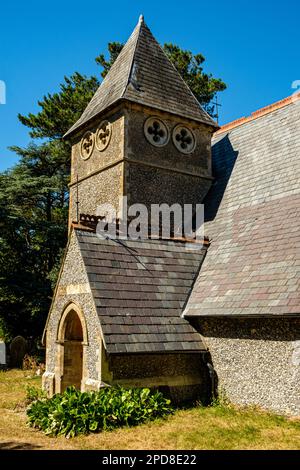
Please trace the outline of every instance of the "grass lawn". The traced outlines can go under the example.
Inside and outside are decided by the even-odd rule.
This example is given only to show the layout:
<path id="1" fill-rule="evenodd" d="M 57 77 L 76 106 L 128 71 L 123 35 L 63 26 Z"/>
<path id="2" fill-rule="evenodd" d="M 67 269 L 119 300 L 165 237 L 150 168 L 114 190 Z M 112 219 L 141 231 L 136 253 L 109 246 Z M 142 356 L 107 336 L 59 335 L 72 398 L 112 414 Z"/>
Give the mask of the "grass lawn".
<path id="1" fill-rule="evenodd" d="M 193 409 L 177 411 L 174 415 L 165 420 L 160 420 L 133 428 L 125 428 L 114 431 L 78 437 L 72 439 L 48 437 L 41 432 L 27 427 L 24 407 L 20 406 L 24 400 L 26 393 L 26 385 L 40 385 L 41 378 L 37 377 L 25 378 L 25 372 L 18 370 L 13 370 L 6 372 L 0 372 L 0 449 L 134 449 L 174 449 L 300 449 L 300 420 L 290 419 L 252 409 L 216 406 L 209 408 L 198 407 Z"/>

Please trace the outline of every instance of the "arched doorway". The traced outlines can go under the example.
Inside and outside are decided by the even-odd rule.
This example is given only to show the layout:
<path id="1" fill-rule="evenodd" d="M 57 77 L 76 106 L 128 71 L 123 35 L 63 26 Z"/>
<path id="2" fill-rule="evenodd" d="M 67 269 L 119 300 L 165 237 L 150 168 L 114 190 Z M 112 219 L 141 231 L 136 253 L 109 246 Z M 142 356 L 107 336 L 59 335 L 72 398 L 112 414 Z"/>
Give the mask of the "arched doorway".
<path id="1" fill-rule="evenodd" d="M 83 374 L 83 346 L 84 336 L 82 323 L 80 318 L 75 309 L 69 307 L 63 316 L 60 330 L 61 336 L 61 344 L 63 347 L 62 370 L 60 391 L 63 392 L 67 387 L 72 385 L 81 390 L 81 385 Z"/>

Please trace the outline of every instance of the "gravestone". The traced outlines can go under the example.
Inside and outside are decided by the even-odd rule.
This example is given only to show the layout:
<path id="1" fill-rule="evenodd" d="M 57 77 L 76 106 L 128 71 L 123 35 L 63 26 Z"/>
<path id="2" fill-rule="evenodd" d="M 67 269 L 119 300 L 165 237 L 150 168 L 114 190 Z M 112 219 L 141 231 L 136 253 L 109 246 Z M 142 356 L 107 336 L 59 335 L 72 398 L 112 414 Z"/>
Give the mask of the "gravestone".
<path id="1" fill-rule="evenodd" d="M 11 367 L 22 367 L 22 363 L 25 355 L 27 352 L 28 347 L 27 342 L 22 336 L 16 336 L 12 341 L 10 345 L 10 363 Z"/>
<path id="2" fill-rule="evenodd" d="M 0 341 L 0 368 L 6 367 L 6 347 L 5 343 L 1 340 Z"/>

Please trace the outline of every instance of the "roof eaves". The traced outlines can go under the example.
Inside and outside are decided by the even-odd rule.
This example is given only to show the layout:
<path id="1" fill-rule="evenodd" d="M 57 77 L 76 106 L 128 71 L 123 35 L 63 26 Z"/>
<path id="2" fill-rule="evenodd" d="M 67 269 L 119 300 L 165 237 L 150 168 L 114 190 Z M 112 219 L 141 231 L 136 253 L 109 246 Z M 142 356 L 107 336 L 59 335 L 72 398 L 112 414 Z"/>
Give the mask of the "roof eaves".
<path id="1" fill-rule="evenodd" d="M 83 121 L 76 126 L 77 122 L 63 135 L 62 139 L 66 139 L 70 138 L 70 136 L 75 134 L 80 131 L 83 127 L 85 127 L 91 123 L 95 118 L 101 116 L 101 114 L 107 113 L 108 111 L 112 109 L 118 104 L 122 101 L 124 101 L 124 97 L 119 97 L 114 101 L 106 108 L 102 110 L 97 112 L 89 117 L 87 120 Z"/>
<path id="2" fill-rule="evenodd" d="M 197 347 L 197 349 L 192 348 L 190 349 L 172 349 L 168 350 L 164 349 L 158 350 L 152 351 L 154 350 L 140 351 L 130 351 L 126 352 L 126 355 L 147 355 L 168 354 L 174 354 L 178 353 L 183 354 L 202 354 L 205 352 L 207 352 L 208 348 L 204 343 L 202 340 L 203 346 L 202 350 Z M 111 351 L 107 350 L 107 354 L 110 355 L 120 355 L 120 354 L 124 355 L 124 351 L 117 351 L 119 350 Z"/>
<path id="3" fill-rule="evenodd" d="M 202 122 L 206 124 L 210 124 L 211 126 L 216 128 L 219 129 L 220 127 L 211 117 L 202 107 L 194 94 L 181 75 L 178 71 L 175 66 L 167 56 L 165 52 L 159 43 L 158 42 L 159 47 L 164 55 L 171 64 L 176 73 L 180 78 L 188 92 L 192 95 L 195 101 L 199 107 L 199 110 L 204 113 L 208 121 L 208 122 L 204 120 L 198 119 L 197 120 Z"/>
<path id="4" fill-rule="evenodd" d="M 215 132 L 214 136 L 218 136 L 222 134 L 238 127 L 249 122 L 253 121 L 257 119 L 280 109 L 294 103 L 296 101 L 300 100 L 300 93 L 297 93 L 264 107 L 259 109 L 256 111 L 252 112 L 250 116 L 244 116 L 240 118 L 230 122 L 222 126 Z"/>

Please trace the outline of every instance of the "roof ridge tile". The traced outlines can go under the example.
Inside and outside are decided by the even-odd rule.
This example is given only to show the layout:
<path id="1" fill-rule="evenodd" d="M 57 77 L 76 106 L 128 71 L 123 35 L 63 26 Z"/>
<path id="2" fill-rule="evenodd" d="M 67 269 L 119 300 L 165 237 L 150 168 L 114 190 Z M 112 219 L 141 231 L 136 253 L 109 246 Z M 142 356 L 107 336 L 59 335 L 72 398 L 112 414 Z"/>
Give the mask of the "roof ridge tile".
<path id="1" fill-rule="evenodd" d="M 251 115 L 242 117 L 232 121 L 224 125 L 213 134 L 216 136 L 240 126 L 244 124 L 252 121 L 258 118 L 271 113 L 288 105 L 292 104 L 300 99 L 300 92 L 298 93 L 294 93 L 291 95 L 278 101 L 263 107 L 251 113 Z"/>

